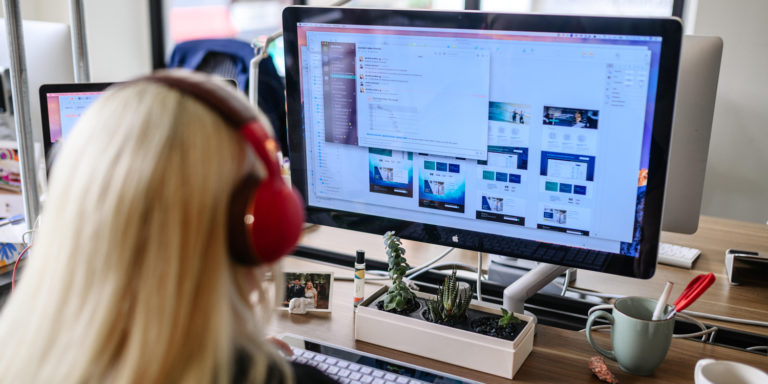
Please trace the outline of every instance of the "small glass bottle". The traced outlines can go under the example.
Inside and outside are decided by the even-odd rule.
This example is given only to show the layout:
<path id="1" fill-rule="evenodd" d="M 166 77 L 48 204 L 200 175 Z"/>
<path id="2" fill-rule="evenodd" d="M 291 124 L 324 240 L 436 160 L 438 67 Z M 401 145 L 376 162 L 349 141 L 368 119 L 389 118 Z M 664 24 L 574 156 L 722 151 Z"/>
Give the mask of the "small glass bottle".
<path id="1" fill-rule="evenodd" d="M 356 258 L 354 266 L 355 271 L 354 274 L 354 289 L 353 304 L 356 308 L 364 298 L 365 288 L 365 252 L 362 250 L 357 250 L 356 254 Z"/>

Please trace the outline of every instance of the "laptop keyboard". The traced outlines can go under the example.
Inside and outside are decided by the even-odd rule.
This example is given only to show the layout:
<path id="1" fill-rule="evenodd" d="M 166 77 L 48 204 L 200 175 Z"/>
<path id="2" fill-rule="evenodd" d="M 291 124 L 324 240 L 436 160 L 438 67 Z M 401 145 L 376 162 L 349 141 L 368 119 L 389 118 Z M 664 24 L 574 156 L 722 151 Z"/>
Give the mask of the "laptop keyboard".
<path id="1" fill-rule="evenodd" d="M 323 372 L 340 383 L 345 384 L 423 384 L 423 381 L 404 376 L 329 356 L 319 353 L 306 350 L 300 348 L 292 347 L 294 354 L 291 358 L 295 362 L 312 366 Z"/>

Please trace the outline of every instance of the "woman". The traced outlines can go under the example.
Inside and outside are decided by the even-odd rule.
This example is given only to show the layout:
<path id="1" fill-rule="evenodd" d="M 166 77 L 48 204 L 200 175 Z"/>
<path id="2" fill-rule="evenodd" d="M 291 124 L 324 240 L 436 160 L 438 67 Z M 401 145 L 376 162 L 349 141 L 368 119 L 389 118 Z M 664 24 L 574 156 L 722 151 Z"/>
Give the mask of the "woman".
<path id="1" fill-rule="evenodd" d="M 264 168 L 242 138 L 217 111 L 179 90 L 149 79 L 126 84 L 106 93 L 85 113 L 63 147 L 54 166 L 41 225 L 19 284 L 5 305 L 0 320 L 0 339 L 6 347 L 0 349 L 0 382 L 17 383 L 187 383 L 292 383 L 295 378 L 320 383 L 326 378 L 287 363 L 264 337 L 264 330 L 283 282 L 267 283 L 265 273 L 280 277 L 278 264 L 244 268 L 229 257 L 227 215 L 232 188 L 247 174 L 264 175 Z M 200 82 L 212 82 L 206 75 L 176 74 Z M 250 107 L 244 97 L 229 91 L 239 104 Z"/>
<path id="2" fill-rule="evenodd" d="M 305 287 L 305 291 L 304 295 L 307 300 L 307 309 L 313 309 L 317 308 L 317 290 L 313 288 L 313 284 L 311 281 L 307 281 Z"/>

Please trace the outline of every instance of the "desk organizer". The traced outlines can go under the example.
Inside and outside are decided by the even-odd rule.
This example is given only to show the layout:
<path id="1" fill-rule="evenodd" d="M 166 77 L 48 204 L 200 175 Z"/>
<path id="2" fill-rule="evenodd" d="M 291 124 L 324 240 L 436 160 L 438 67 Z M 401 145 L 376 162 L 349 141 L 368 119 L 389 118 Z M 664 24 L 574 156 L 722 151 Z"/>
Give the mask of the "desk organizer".
<path id="1" fill-rule="evenodd" d="M 424 300 L 433 300 L 436 296 L 420 292 L 414 292 L 421 303 L 421 308 L 414 312 L 417 316 L 396 314 L 378 309 L 376 303 L 382 300 L 389 287 L 384 286 L 360 304 L 357 309 L 355 319 L 355 339 L 410 353 L 499 376 L 512 379 L 533 348 L 534 324 L 532 317 L 521 314 L 514 314 L 518 318 L 527 322 L 514 340 L 502 339 L 434 323 L 422 319 L 418 313 L 426 310 Z M 493 308 L 473 300 L 468 309 L 490 315 L 501 316 L 500 308 Z"/>

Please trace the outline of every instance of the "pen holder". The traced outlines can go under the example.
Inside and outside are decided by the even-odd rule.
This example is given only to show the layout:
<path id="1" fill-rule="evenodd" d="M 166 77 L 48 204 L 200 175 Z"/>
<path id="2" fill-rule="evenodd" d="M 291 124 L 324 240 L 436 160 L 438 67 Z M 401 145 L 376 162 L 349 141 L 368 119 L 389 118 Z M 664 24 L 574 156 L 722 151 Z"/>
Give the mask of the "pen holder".
<path id="1" fill-rule="evenodd" d="M 601 310 L 593 312 L 589 317 L 586 326 L 586 336 L 588 341 L 594 349 L 606 357 L 617 362 L 622 370 L 635 375 L 651 375 L 664 359 L 670 346 L 674 328 L 674 318 L 658 320 L 651 320 L 654 309 L 656 305 L 656 300 L 640 297 L 624 297 L 615 302 L 612 314 Z M 612 350 L 607 350 L 597 345 L 592 336 L 591 329 L 593 322 L 598 318 L 603 318 L 611 322 L 611 340 Z M 670 312 L 673 307 L 667 304 L 664 315 Z"/>

